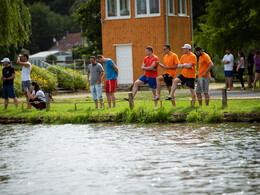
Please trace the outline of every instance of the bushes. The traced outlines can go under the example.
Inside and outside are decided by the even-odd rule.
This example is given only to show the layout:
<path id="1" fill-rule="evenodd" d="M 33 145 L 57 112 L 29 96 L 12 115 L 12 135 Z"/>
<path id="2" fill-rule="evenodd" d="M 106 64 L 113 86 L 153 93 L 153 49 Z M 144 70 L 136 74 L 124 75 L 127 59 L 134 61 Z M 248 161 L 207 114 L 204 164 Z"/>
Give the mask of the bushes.
<path id="1" fill-rule="evenodd" d="M 33 65 L 32 66 L 31 77 L 31 81 L 36 81 L 41 87 L 44 91 L 51 93 L 57 89 L 57 78 L 46 71 L 40 68 Z M 21 71 L 15 71 L 15 75 L 16 75 L 14 82 L 14 84 L 15 92 L 18 97 L 24 94 L 22 91 L 21 82 Z M 3 86 L 3 82 L 0 82 L 0 91 L 1 89 L 0 95 L 3 96 L 2 91 Z M 5 67 L 1 66 L 0 68 L 1 76 L 2 74 L 2 69 Z"/>
<path id="2" fill-rule="evenodd" d="M 190 112 L 187 116 L 186 121 L 189 122 L 200 122 L 213 123 L 222 122 L 223 120 L 223 113 L 219 113 L 214 109 L 215 110 L 211 112 L 197 111 Z"/>
<path id="3" fill-rule="evenodd" d="M 55 66 L 58 68 L 62 70 L 71 74 L 74 74 L 74 80 L 73 82 L 73 77 L 61 71 L 50 66 L 46 69 L 49 71 L 57 75 L 59 86 L 66 88 L 73 88 L 75 87 L 77 89 L 87 89 L 89 88 L 88 84 L 87 77 L 71 69 L 67 68 L 66 69 L 60 66 Z"/>
<path id="4" fill-rule="evenodd" d="M 34 81 L 38 83 L 45 92 L 51 93 L 56 90 L 57 90 L 58 82 L 56 77 L 48 72 L 36 66 L 32 65 L 31 77 L 31 81 Z"/>
<path id="5" fill-rule="evenodd" d="M 224 69 L 224 65 L 222 63 L 222 58 L 221 58 L 218 56 L 213 59 L 212 60 L 214 64 L 213 71 L 213 73 L 215 77 L 216 81 L 221 81 L 221 82 L 225 81 Z"/>
<path id="6" fill-rule="evenodd" d="M 171 113 L 170 111 L 166 111 L 164 108 L 156 109 L 157 110 L 151 109 L 146 109 L 142 107 L 139 107 L 132 110 L 131 110 L 128 108 L 121 112 L 118 112 L 116 116 L 114 117 L 114 121 L 128 122 L 131 123 L 137 122 L 148 123 L 158 122 L 163 123 L 167 123 L 171 117 Z"/>

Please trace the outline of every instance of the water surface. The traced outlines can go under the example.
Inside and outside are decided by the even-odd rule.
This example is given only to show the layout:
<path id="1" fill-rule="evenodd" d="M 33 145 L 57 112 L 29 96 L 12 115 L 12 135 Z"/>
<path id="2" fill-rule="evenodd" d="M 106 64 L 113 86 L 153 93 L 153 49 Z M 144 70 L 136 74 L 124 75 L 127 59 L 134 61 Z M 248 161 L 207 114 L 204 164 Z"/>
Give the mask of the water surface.
<path id="1" fill-rule="evenodd" d="M 230 124 L 206 125 L 195 125 L 177 124 L 161 125 L 157 124 L 151 125 L 128 125 L 106 124 L 74 125 L 0 125 L 0 194 L 34 195 L 67 194 L 202 194 L 260 194 L 260 124 L 250 124 L 244 123 Z"/>

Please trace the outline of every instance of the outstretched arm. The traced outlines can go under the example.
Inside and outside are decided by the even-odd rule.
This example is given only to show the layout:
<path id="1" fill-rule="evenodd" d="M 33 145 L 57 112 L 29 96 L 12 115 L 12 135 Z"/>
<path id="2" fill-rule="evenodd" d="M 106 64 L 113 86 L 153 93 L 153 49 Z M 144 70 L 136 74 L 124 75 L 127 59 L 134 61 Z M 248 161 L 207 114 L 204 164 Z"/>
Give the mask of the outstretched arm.
<path id="1" fill-rule="evenodd" d="M 159 65 L 164 69 L 176 69 L 178 65 L 179 64 L 172 66 L 166 66 L 159 62 L 158 65 Z"/>

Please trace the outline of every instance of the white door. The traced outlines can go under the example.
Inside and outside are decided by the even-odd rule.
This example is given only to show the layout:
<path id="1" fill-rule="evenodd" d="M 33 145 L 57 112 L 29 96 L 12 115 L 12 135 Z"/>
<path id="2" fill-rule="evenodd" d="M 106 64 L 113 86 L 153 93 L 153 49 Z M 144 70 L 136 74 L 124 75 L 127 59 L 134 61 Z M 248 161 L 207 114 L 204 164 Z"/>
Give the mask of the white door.
<path id="1" fill-rule="evenodd" d="M 116 45 L 116 56 L 117 64 L 119 71 L 118 80 L 118 84 L 132 84 L 133 82 L 133 72 L 132 53 L 132 45 Z"/>

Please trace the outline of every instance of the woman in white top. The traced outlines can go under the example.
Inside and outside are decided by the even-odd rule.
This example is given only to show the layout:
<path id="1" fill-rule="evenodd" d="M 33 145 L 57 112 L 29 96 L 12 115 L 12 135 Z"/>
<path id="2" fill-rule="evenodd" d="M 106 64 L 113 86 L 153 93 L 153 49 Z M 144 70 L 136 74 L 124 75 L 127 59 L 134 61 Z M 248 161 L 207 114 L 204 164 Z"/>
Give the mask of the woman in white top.
<path id="1" fill-rule="evenodd" d="M 33 81 L 31 84 L 31 89 L 33 90 L 32 95 L 27 87 L 26 90 L 25 88 L 27 95 L 28 95 L 30 104 L 34 107 L 39 110 L 41 110 L 45 108 L 46 108 L 46 101 L 44 92 L 43 92 L 38 84 L 38 83 Z"/>
<path id="2" fill-rule="evenodd" d="M 243 75 L 245 68 L 244 66 L 245 62 L 245 56 L 243 51 L 240 51 L 238 54 L 239 59 L 238 62 L 237 68 L 236 70 L 238 73 L 239 78 L 242 86 L 241 90 L 245 90 L 244 84 Z"/>

